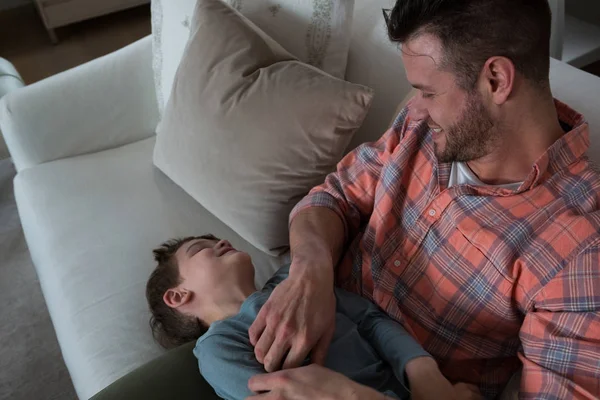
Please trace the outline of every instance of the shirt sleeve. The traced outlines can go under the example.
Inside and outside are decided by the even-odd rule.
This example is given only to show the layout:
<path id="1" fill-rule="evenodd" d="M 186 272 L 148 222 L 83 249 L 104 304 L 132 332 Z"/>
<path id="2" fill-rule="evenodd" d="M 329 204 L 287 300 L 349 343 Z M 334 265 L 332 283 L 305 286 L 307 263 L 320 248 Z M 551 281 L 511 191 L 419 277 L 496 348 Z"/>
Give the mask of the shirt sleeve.
<path id="1" fill-rule="evenodd" d="M 237 340 L 235 336 L 217 334 L 209 337 L 199 343 L 194 351 L 199 363 L 200 372 L 204 378 L 213 388 L 218 396 L 226 400 L 243 400 L 255 394 L 248 389 L 248 381 L 253 376 L 266 373 L 262 364 L 257 361 L 250 343 L 245 343 L 241 340 Z"/>
<path id="2" fill-rule="evenodd" d="M 397 322 L 392 319 L 374 304 L 358 295 L 336 288 L 337 310 L 348 317 L 356 324 L 361 335 L 377 352 L 382 359 L 392 366 L 395 376 L 407 388 L 408 384 L 405 374 L 405 366 L 411 360 L 423 356 L 431 357 L 413 337 Z"/>
<path id="3" fill-rule="evenodd" d="M 408 108 L 405 108 L 400 114 L 394 126 L 385 133 L 377 142 L 363 144 L 343 158 L 338 164 L 336 171 L 328 175 L 324 184 L 316 187 L 302 200 L 295 206 L 290 215 L 290 223 L 296 215 L 307 208 L 316 207 L 323 207 L 333 210 L 343 222 L 346 240 L 355 236 L 361 224 L 370 218 L 374 208 L 374 201 L 376 188 L 383 166 L 397 147 L 408 123 Z"/>
<path id="4" fill-rule="evenodd" d="M 584 251 L 543 288 L 535 299 L 534 309 L 526 314 L 520 333 L 522 351 L 519 356 L 524 365 L 519 399 L 596 399 L 600 397 L 600 246 L 595 246 Z"/>

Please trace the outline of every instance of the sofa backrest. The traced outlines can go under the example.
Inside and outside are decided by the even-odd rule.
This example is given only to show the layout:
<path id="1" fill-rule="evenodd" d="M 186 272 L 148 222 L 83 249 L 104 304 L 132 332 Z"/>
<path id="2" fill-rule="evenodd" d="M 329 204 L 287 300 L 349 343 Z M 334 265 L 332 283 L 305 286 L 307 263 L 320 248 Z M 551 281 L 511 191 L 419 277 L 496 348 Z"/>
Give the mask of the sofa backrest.
<path id="1" fill-rule="evenodd" d="M 371 109 L 362 127 L 357 133 L 348 148 L 350 150 L 363 143 L 378 140 L 388 128 L 398 105 L 410 91 L 411 87 L 406 78 L 400 51 L 397 44 L 391 42 L 388 38 L 384 22 L 382 9 L 391 9 L 396 2 L 393 0 L 356 0 L 353 25 L 353 33 L 350 48 L 346 75 L 346 79 L 352 82 L 366 85 L 374 89 L 375 95 Z"/>
<path id="2" fill-rule="evenodd" d="M 573 67 L 561 61 L 551 59 L 551 85 L 554 97 L 567 104 L 574 109 L 585 116 L 590 125 L 590 140 L 591 144 L 588 154 L 591 160 L 600 166 L 600 77 L 588 73 Z"/>

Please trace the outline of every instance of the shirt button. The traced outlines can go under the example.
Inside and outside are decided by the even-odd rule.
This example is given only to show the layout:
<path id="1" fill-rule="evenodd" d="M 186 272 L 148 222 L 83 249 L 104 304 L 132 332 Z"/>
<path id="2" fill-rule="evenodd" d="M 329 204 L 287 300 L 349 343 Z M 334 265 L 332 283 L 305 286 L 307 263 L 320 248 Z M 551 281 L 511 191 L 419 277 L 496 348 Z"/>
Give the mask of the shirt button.
<path id="1" fill-rule="evenodd" d="M 436 215 L 436 211 L 434 209 L 430 209 L 432 210 L 429 210 L 429 215 L 433 217 L 434 216 Z"/>
<path id="2" fill-rule="evenodd" d="M 402 264 L 401 263 L 399 260 L 396 260 L 394 263 L 395 266 L 398 267 Z"/>

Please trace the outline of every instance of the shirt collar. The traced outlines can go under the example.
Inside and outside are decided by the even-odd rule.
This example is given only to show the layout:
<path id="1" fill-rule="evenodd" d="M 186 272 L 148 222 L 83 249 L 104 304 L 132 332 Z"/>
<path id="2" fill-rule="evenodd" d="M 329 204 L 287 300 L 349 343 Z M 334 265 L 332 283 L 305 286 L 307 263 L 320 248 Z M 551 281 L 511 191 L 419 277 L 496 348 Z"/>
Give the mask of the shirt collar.
<path id="1" fill-rule="evenodd" d="M 565 104 L 555 99 L 555 104 L 560 121 L 571 127 L 571 131 L 568 132 L 559 139 L 551 146 L 547 150 L 535 163 L 531 172 L 517 191 L 520 192 L 530 189 L 542 183 L 543 181 L 557 172 L 564 169 L 584 156 L 590 145 L 589 132 L 589 126 L 584 117 L 580 114 Z"/>

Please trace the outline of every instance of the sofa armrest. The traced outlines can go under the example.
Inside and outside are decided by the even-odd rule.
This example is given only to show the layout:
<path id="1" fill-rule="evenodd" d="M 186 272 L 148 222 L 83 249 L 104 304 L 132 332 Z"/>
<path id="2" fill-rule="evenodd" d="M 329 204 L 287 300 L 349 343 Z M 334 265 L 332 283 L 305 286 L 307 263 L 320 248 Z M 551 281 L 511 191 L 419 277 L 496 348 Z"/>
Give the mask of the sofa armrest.
<path id="1" fill-rule="evenodd" d="M 220 400 L 208 383 L 203 379 L 198 369 L 198 363 L 193 353 L 195 341 L 172 350 L 140 367 L 121 378 L 94 396 L 90 400 L 129 400 L 133 399 L 156 400 L 168 400 L 172 399 L 185 400 Z"/>
<path id="2" fill-rule="evenodd" d="M 0 129 L 3 133 L 9 150 L 18 171 L 43 163 L 63 158 L 100 151 L 125 145 L 154 135 L 159 118 L 154 85 L 152 63 L 152 42 L 149 36 L 115 52 L 11 93 L 0 100 Z"/>

